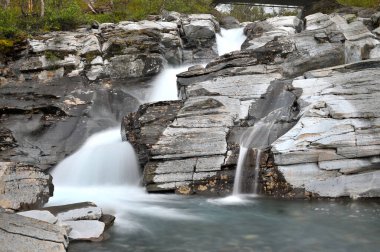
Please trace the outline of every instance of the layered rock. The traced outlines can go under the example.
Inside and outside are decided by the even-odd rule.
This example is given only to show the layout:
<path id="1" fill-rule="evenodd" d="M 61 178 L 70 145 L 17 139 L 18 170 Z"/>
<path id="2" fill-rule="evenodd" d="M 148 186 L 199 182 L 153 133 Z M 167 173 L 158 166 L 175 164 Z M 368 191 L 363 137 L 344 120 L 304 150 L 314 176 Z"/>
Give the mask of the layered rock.
<path id="1" fill-rule="evenodd" d="M 41 207 L 53 194 L 53 190 L 52 177 L 49 175 L 32 166 L 28 165 L 19 164 L 11 162 L 0 162 L 0 207 L 11 210 L 24 210 Z"/>
<path id="2" fill-rule="evenodd" d="M 379 98 L 376 75 L 370 73 L 378 70 L 377 61 L 362 61 L 376 54 L 377 38 L 367 28 L 360 19 L 317 13 L 306 18 L 305 26 L 295 17 L 276 18 L 246 25 L 247 40 L 243 46 L 244 50 L 224 55 L 210 62 L 205 68 L 195 67 L 178 75 L 178 87 L 183 101 L 144 105 L 137 113 L 124 118 L 125 138 L 136 147 L 144 172 L 144 181 L 149 191 L 175 191 L 179 193 L 226 194 L 230 192 L 240 143 L 247 141 L 249 148 L 267 148 L 260 161 L 262 169 L 262 191 L 276 196 L 320 196 L 338 197 L 342 196 L 365 197 L 379 196 L 377 171 L 373 171 L 378 165 L 376 111 L 375 99 Z M 360 63 L 335 68 L 311 71 L 317 69 L 336 66 L 355 61 Z M 357 136 L 364 142 L 358 147 Z M 343 146 L 344 155 L 336 152 Z M 373 44 L 368 46 L 365 41 Z M 353 173 L 358 175 L 344 175 Z"/>
<path id="3" fill-rule="evenodd" d="M 65 228 L 46 222 L 14 214 L 0 213 L 0 242 L 2 251 L 44 251 L 65 252 L 68 245 L 68 239 Z"/>
<path id="4" fill-rule="evenodd" d="M 318 70 L 305 73 L 304 77 L 292 82 L 292 87 L 302 89 L 303 93 L 299 98 L 299 102 L 302 106 L 301 117 L 295 127 L 273 143 L 274 160 L 287 181 L 295 188 L 301 188 L 324 197 L 339 197 L 343 196 L 358 197 L 376 197 L 380 195 L 380 169 L 379 110 L 380 84 L 379 80 L 380 61 L 376 60 L 364 61 L 353 64 Z"/>

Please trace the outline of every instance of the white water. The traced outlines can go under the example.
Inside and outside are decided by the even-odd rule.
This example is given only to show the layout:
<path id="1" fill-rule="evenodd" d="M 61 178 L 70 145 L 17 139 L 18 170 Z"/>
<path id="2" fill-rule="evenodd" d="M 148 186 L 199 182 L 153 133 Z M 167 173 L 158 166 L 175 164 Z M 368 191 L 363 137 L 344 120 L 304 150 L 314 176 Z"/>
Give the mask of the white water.
<path id="1" fill-rule="evenodd" d="M 161 72 L 158 76 L 154 79 L 152 84 L 154 88 L 153 89 L 152 95 L 149 102 L 153 102 L 171 100 L 178 100 L 177 82 L 177 78 L 176 75 L 182 72 L 187 71 L 189 65 L 184 65 L 186 66 L 173 67 L 169 67 Z"/>
<path id="2" fill-rule="evenodd" d="M 122 142 L 120 132 L 120 128 L 113 128 L 93 135 L 85 142 L 79 150 L 58 164 L 52 173 L 55 187 L 68 186 L 81 186 L 104 185 L 121 185 L 126 184 L 135 186 L 139 184 L 139 180 L 140 176 L 138 170 L 138 163 L 137 158 L 131 145 L 126 142 Z"/>
<path id="3" fill-rule="evenodd" d="M 241 184 L 242 174 L 244 166 L 248 151 L 248 148 L 245 147 L 241 145 L 240 148 L 238 160 L 236 170 L 234 181 L 233 191 L 233 195 L 237 195 L 241 193 Z"/>
<path id="4" fill-rule="evenodd" d="M 232 29 L 227 30 L 223 28 L 221 28 L 221 34 L 217 34 L 216 38 L 219 57 L 220 56 L 229 52 L 241 50 L 241 46 L 247 37 L 244 34 L 244 28 L 240 28 Z"/>
<path id="5" fill-rule="evenodd" d="M 254 179 L 253 190 L 253 194 L 256 195 L 258 194 L 258 183 L 260 168 L 260 163 L 262 151 L 263 150 L 257 149 L 256 153 L 256 157 L 254 171 Z"/>

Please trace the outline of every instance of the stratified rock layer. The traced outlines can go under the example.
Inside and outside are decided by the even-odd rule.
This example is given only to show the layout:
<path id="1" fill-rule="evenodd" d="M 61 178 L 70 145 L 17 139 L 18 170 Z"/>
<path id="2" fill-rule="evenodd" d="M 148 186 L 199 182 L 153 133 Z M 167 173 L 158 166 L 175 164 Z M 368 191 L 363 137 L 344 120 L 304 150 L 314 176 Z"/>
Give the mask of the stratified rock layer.
<path id="1" fill-rule="evenodd" d="M 380 96 L 380 60 L 370 60 L 353 64 L 313 71 L 305 73 L 304 77 L 293 81 L 292 86 L 304 90 L 298 102 L 303 104 L 302 115 L 295 127 L 277 140 L 272 146 L 275 162 L 287 181 L 295 188 L 303 188 L 307 191 L 326 197 L 338 197 L 342 196 L 359 197 L 376 197 L 380 195 L 380 108 L 379 100 Z"/>
<path id="2" fill-rule="evenodd" d="M 229 53 L 210 62 L 205 68 L 196 67 L 178 75 L 178 87 L 182 101 L 145 105 L 136 113 L 125 118 L 123 125 L 126 131 L 126 138 L 135 146 L 144 170 L 144 181 L 149 191 L 175 191 L 180 193 L 225 194 L 230 192 L 240 144 L 253 148 L 267 149 L 258 162 L 262 169 L 260 181 L 261 191 L 276 196 L 369 197 L 380 197 L 377 169 L 379 165 L 378 139 L 378 107 L 376 101 L 380 98 L 378 78 L 379 64 L 378 60 L 362 61 L 376 57 L 378 41 L 375 34 L 370 32 L 362 20 L 352 17 L 317 13 L 306 17 L 306 26 L 297 17 L 284 17 L 248 24 L 245 29 L 247 38 L 242 51 Z"/>

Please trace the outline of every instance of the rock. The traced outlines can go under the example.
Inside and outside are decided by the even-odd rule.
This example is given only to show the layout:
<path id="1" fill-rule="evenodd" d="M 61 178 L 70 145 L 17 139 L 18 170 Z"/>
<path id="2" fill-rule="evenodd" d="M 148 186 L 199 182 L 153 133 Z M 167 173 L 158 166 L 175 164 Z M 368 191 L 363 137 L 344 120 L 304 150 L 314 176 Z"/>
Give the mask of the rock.
<path id="1" fill-rule="evenodd" d="M 87 78 L 91 81 L 93 81 L 97 79 L 103 75 L 105 71 L 104 72 L 104 67 L 100 65 L 92 65 L 89 71 L 86 72 L 86 74 Z"/>
<path id="2" fill-rule="evenodd" d="M 105 229 L 105 225 L 103 222 L 96 220 L 81 220 L 77 221 L 65 221 L 64 223 L 69 226 L 71 230 L 69 234 L 69 238 L 72 240 L 81 240 L 98 241 L 103 240 L 102 235 Z"/>
<path id="3" fill-rule="evenodd" d="M 220 21 L 220 26 L 226 29 L 231 29 L 240 28 L 241 26 L 239 21 L 235 18 L 231 16 L 225 16 L 227 17 L 223 17 Z"/>
<path id="4" fill-rule="evenodd" d="M 18 214 L 27 217 L 39 220 L 53 224 L 57 223 L 58 219 L 57 217 L 56 217 L 48 211 L 44 210 L 32 210 L 30 211 L 20 212 L 16 214 Z"/>
<path id="5" fill-rule="evenodd" d="M 43 209 L 50 212 L 54 215 L 61 221 L 64 222 L 68 221 L 87 220 L 98 220 L 101 218 L 102 214 L 102 210 L 93 203 L 89 202 L 85 202 L 81 203 L 78 203 L 66 205 L 47 207 Z"/>
<path id="6" fill-rule="evenodd" d="M 380 94 L 376 87 L 379 62 L 375 61 L 362 61 L 358 63 L 313 71 L 305 74 L 305 79 L 294 80 L 292 84 L 293 88 L 302 88 L 303 92 L 298 101 L 302 107 L 301 112 L 302 116 L 295 127 L 273 143 L 272 148 L 275 163 L 279 165 L 279 169 L 283 174 L 286 180 L 295 188 L 303 188 L 307 191 L 317 194 L 322 197 L 336 197 L 349 196 L 354 198 L 359 197 L 377 197 L 379 192 L 377 182 L 379 174 L 376 170 L 380 161 L 377 157 L 380 153 L 376 146 L 379 141 L 377 137 L 377 128 L 380 122 L 378 110 L 380 109 L 376 101 Z M 355 85 L 361 83 L 360 87 Z"/>
<path id="7" fill-rule="evenodd" d="M 151 76 L 156 74 L 160 72 L 164 66 L 165 62 L 161 55 L 157 54 L 152 54 L 150 55 L 126 55 L 116 56 L 110 59 L 110 64 L 108 68 L 109 75 L 113 78 L 121 78 L 136 77 Z"/>
<path id="8" fill-rule="evenodd" d="M 0 244 L 2 244 L 2 251 L 52 251 L 62 252 L 66 251 L 69 241 L 65 229 L 56 225 L 19 215 L 13 214 L 0 213 Z"/>
<path id="9" fill-rule="evenodd" d="M 371 16 L 371 20 L 374 28 L 376 28 L 380 26 L 380 12 L 378 12 L 376 13 Z"/>
<path id="10" fill-rule="evenodd" d="M 90 64 L 93 65 L 103 65 L 104 61 L 103 63 L 103 58 L 101 56 L 97 56 L 96 58 L 92 60 Z"/>
<path id="11" fill-rule="evenodd" d="M 103 214 L 99 220 L 100 221 L 104 223 L 105 225 L 105 231 L 107 230 L 113 225 L 116 218 L 115 216 L 107 214 Z"/>
<path id="12" fill-rule="evenodd" d="M 49 175 L 30 165 L 24 165 L 19 163 L 9 162 L 0 162 L 0 206 L 3 208 L 15 210 L 26 210 L 40 207 L 41 206 L 48 201 L 49 197 L 53 195 L 53 190 L 52 177 Z"/>

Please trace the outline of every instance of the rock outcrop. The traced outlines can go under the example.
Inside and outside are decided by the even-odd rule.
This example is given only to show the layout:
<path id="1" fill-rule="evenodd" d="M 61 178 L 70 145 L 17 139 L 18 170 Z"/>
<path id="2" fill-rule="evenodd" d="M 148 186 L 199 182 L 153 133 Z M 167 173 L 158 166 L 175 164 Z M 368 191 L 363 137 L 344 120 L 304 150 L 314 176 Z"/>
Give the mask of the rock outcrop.
<path id="1" fill-rule="evenodd" d="M 53 190 L 52 177 L 49 175 L 32 166 L 10 162 L 0 162 L 0 207 L 10 210 L 26 210 L 40 207 L 47 202 L 49 198 L 53 195 Z"/>
<path id="2" fill-rule="evenodd" d="M 335 14 L 329 15 L 317 13 L 305 18 L 305 24 L 295 17 L 284 17 L 248 24 L 245 29 L 247 38 L 242 51 L 226 54 L 210 62 L 205 68 L 197 67 L 178 75 L 178 87 L 183 101 L 166 102 L 144 105 L 137 112 L 126 117 L 123 123 L 126 139 L 134 145 L 139 155 L 140 162 L 144 168 L 144 182 L 149 191 L 174 191 L 181 193 L 217 194 L 222 195 L 230 192 L 237 160 L 239 145 L 245 139 L 250 148 L 265 148 L 266 152 L 259 162 L 262 166 L 261 191 L 279 196 L 311 196 L 334 197 L 346 196 L 357 197 L 379 197 L 377 166 L 379 166 L 377 144 L 377 108 L 375 100 L 379 98 L 377 76 L 371 73 L 378 71 L 378 60 L 362 61 L 376 57 L 378 40 L 375 34 L 370 31 L 360 18 Z M 343 144 L 344 154 L 336 154 Z M 358 143 L 358 136 L 364 143 Z"/>
<path id="3" fill-rule="evenodd" d="M 380 84 L 379 80 L 380 60 L 369 60 L 347 65 L 306 72 L 302 78 L 292 81 L 292 87 L 302 89 L 303 93 L 298 99 L 298 103 L 302 105 L 301 117 L 295 126 L 288 132 L 273 143 L 272 148 L 275 163 L 286 179 L 295 188 L 303 188 L 307 191 L 323 197 L 339 197 L 343 196 L 358 197 L 376 197 L 380 195 L 380 133 L 379 128 L 380 124 L 380 105 L 378 101 L 380 97 Z"/>
<path id="4" fill-rule="evenodd" d="M 87 28 L 82 28 L 72 32 L 53 32 L 29 39 L 25 50 L 18 61 L 10 61 L 7 65 L 2 67 L 2 81 L 7 82 L 8 79 L 15 79 L 19 81 L 32 80 L 48 81 L 57 78 L 79 76 L 84 76 L 91 81 L 104 78 L 119 79 L 153 76 L 160 72 L 167 63 L 174 65 L 185 63 L 208 61 L 218 55 L 215 43 L 215 34 L 220 31 L 219 24 L 213 16 L 208 14 L 202 14 L 182 15 L 178 13 L 167 13 L 162 18 L 156 21 L 150 21 L 146 20 L 137 22 L 126 21 L 118 23 L 103 23 L 97 29 Z"/>

